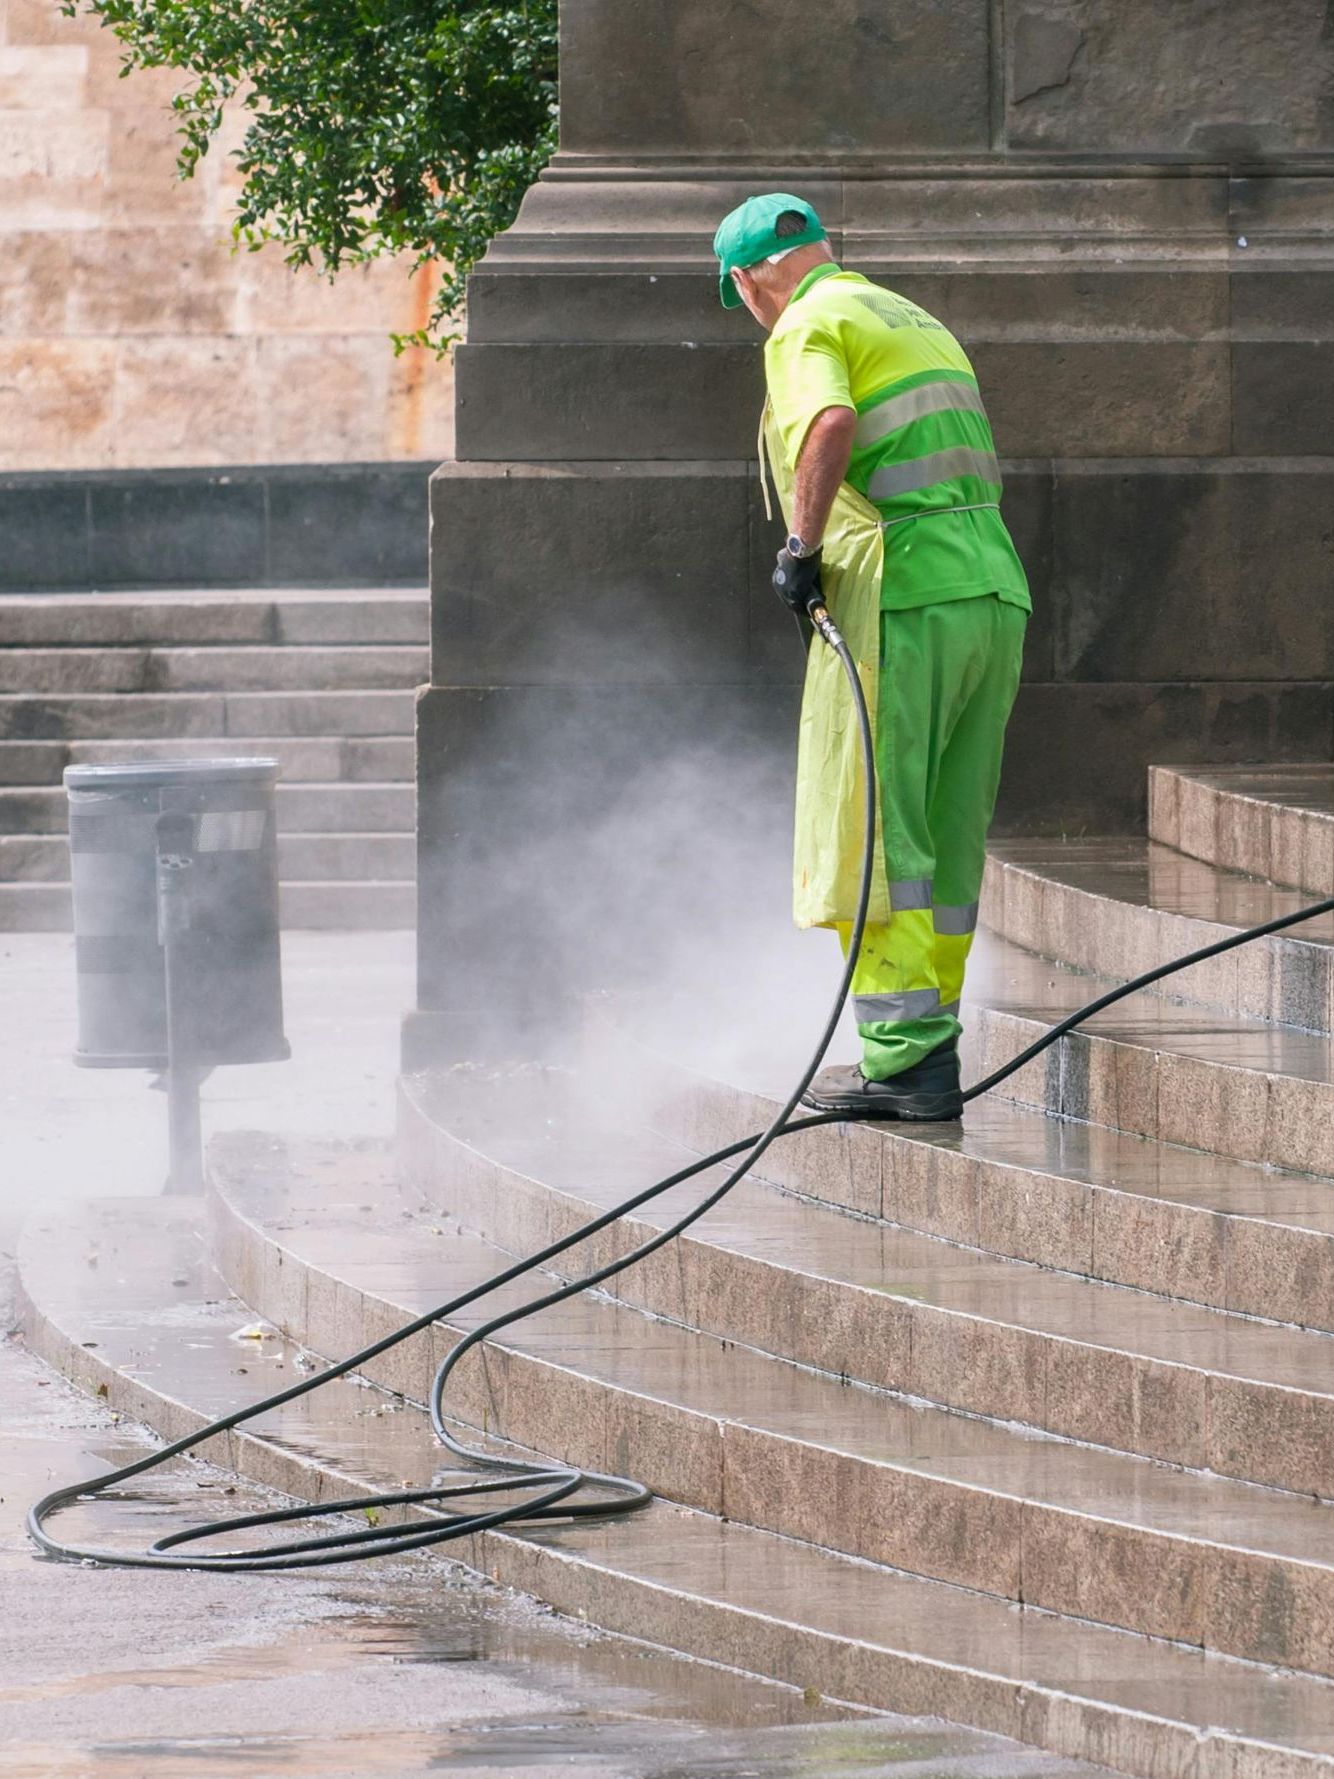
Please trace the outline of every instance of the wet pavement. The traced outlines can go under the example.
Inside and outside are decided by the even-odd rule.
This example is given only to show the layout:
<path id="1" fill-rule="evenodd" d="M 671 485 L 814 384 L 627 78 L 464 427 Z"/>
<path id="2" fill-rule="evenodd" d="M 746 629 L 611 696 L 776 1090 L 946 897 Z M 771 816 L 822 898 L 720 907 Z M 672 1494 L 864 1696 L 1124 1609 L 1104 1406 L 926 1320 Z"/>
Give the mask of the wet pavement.
<path id="1" fill-rule="evenodd" d="M 29 1502 L 54 1485 L 144 1450 L 146 1435 L 68 1387 L 11 1339 L 0 1348 L 0 1579 L 6 1606 L 0 1638 L 0 1775 L 52 1779 L 188 1779 L 194 1776 L 473 1774 L 600 1779 L 782 1779 L 800 1774 L 832 1779 L 1050 1779 L 1091 1770 L 946 1724 L 876 1717 L 579 1627 L 442 1561 L 418 1558 L 299 1576 L 156 1575 L 37 1561 L 21 1526 Z M 64 935 L 22 935 L 3 940 L 7 1016 L 0 1027 L 0 1101 L 9 1188 L 0 1205 L 0 1242 L 10 1251 L 19 1214 L 32 1202 L 156 1192 L 162 1175 L 162 1107 L 141 1076 L 76 1072 L 66 1060 L 72 1042 L 71 943 Z M 206 1091 L 210 1127 L 247 1124 L 330 1133 L 386 1132 L 391 1121 L 398 1015 L 410 998 L 410 950 L 404 935 L 309 935 L 285 940 L 292 1064 L 220 1074 Z M 192 1463 L 97 1515 L 98 1537 L 141 1543 L 168 1530 L 206 1494 L 214 1512 L 247 1512 L 265 1498 L 225 1473 Z M 0 1277 L 0 1325 L 11 1325 L 10 1274 Z"/>

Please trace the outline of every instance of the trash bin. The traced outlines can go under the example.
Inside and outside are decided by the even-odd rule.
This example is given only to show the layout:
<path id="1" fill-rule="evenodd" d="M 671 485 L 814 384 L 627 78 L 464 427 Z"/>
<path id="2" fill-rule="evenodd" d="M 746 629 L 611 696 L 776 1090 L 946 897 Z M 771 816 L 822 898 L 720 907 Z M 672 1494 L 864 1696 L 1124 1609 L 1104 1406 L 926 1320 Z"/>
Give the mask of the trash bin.
<path id="1" fill-rule="evenodd" d="M 158 890 L 160 835 L 169 833 L 181 909 L 173 955 L 194 1067 L 281 1060 L 290 1054 L 283 1032 L 274 786 L 279 766 L 272 759 L 207 759 L 69 767 L 63 776 L 68 795 L 79 1027 L 75 1061 L 82 1066 L 161 1069 L 167 1066 L 166 972 Z"/>

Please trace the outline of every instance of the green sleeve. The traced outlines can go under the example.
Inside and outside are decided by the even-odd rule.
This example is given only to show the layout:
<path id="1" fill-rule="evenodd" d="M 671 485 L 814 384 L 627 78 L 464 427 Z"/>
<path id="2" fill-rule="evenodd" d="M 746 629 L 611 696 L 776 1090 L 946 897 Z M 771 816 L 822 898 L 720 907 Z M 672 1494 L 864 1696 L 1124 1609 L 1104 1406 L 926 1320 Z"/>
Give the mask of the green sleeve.
<path id="1" fill-rule="evenodd" d="M 815 315 L 779 331 L 766 346 L 765 358 L 769 397 L 789 466 L 795 469 L 808 429 L 820 412 L 833 405 L 854 408 L 847 359 L 835 324 Z"/>

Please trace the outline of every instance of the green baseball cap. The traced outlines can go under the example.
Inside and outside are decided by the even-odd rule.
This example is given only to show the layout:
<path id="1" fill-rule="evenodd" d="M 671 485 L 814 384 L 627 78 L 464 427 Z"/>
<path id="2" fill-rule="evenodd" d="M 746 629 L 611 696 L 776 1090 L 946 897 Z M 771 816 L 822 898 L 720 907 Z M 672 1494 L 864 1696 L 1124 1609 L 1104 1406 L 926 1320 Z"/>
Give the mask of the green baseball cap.
<path id="1" fill-rule="evenodd" d="M 730 212 L 718 226 L 712 247 L 720 262 L 719 295 L 725 309 L 740 306 L 741 300 L 731 276 L 732 270 L 750 267 L 772 254 L 826 240 L 827 234 L 814 208 L 803 199 L 787 193 L 771 193 L 750 198 Z M 793 211 L 804 219 L 805 227 L 800 233 L 780 238 L 775 233 L 778 217 Z"/>

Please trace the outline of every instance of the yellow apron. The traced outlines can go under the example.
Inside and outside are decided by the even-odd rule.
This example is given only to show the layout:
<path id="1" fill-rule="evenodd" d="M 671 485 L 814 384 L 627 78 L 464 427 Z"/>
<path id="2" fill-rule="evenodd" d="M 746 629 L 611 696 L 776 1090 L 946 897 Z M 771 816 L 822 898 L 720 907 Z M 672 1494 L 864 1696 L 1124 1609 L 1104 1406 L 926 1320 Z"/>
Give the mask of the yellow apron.
<path id="1" fill-rule="evenodd" d="M 817 637 L 809 650 L 799 726 L 795 820 L 793 894 L 794 918 L 798 927 L 827 926 L 854 919 L 860 886 L 865 788 L 859 732 L 851 695 L 839 657 Z M 855 660 L 875 730 L 879 673 L 880 597 L 884 546 L 879 514 L 871 503 L 844 483 L 836 498 L 824 536 L 821 575 L 825 601 Z M 767 456 L 783 513 L 791 530 L 793 478 L 767 404 L 761 426 L 761 479 Z M 891 916 L 878 807 L 869 922 L 887 924 Z"/>

